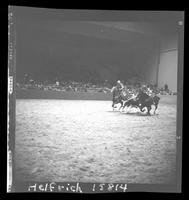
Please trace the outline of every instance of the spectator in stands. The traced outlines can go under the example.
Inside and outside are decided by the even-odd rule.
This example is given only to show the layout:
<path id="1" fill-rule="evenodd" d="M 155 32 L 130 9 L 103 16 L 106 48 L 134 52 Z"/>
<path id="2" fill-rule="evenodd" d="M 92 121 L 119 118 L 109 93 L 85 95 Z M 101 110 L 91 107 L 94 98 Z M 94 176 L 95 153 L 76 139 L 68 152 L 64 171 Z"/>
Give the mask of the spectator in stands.
<path id="1" fill-rule="evenodd" d="M 164 89 L 167 93 L 168 91 L 168 85 L 166 83 L 164 86 Z"/>

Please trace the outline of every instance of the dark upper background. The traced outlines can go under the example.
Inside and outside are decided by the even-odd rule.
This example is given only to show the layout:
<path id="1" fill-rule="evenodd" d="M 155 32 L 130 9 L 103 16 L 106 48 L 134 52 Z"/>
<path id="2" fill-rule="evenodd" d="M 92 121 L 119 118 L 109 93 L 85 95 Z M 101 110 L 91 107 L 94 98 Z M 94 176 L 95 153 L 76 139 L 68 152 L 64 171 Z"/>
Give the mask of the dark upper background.
<path id="1" fill-rule="evenodd" d="M 149 76 L 153 78 L 147 80 L 154 82 L 156 78 L 154 71 L 156 71 L 157 61 L 153 59 L 154 55 L 162 49 L 167 49 L 165 40 L 178 37 L 178 30 L 177 26 L 180 16 L 180 12 L 164 11 L 145 11 L 127 11 L 89 10 L 66 10 L 39 8 L 18 7 L 13 7 L 13 12 L 15 17 L 16 33 L 16 70 L 17 80 L 21 79 L 25 73 L 30 74 L 32 78 L 40 80 L 53 79 L 58 76 L 66 80 L 79 80 L 88 79 L 89 76 L 96 76 L 98 80 L 115 80 L 116 78 L 123 79 L 134 77 L 145 79 Z M 177 43 L 177 39 L 170 43 L 174 47 L 174 43 Z"/>

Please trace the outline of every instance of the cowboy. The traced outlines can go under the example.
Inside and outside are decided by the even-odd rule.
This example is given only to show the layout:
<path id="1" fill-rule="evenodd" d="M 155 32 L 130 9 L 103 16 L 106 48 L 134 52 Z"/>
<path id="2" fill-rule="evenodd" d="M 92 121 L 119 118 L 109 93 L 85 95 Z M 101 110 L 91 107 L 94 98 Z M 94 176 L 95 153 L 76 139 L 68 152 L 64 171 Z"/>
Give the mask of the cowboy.
<path id="1" fill-rule="evenodd" d="M 119 80 L 118 79 L 116 86 L 120 94 L 121 92 L 124 88 L 124 87 L 123 83 Z"/>
<path id="2" fill-rule="evenodd" d="M 120 98 L 121 91 L 124 89 L 124 85 L 122 84 L 120 80 L 118 80 L 116 85 L 112 87 L 114 88 L 111 89 L 111 91 L 113 94 L 113 100 L 112 98 L 113 103 L 113 105 L 115 101 Z"/>
<path id="3" fill-rule="evenodd" d="M 119 92 L 120 94 L 121 92 L 124 88 L 124 87 L 123 83 L 119 80 L 118 79 L 116 86 L 113 86 L 112 90 L 111 88 L 111 92 L 114 92 L 115 90 Z"/>

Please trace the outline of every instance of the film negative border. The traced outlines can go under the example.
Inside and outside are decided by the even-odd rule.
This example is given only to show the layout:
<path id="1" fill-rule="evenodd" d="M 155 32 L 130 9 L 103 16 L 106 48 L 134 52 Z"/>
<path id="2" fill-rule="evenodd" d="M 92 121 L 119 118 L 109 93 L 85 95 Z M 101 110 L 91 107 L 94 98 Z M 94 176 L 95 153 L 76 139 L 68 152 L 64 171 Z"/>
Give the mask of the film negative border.
<path id="1" fill-rule="evenodd" d="M 14 161 L 13 163 L 14 154 L 15 124 L 15 98 L 16 100 L 15 94 L 16 68 L 16 35 L 15 18 L 12 5 L 11 7 L 10 5 L 8 8 L 8 86 L 7 107 L 7 192 L 9 192 L 12 190 L 13 182 L 13 175 Z"/>

